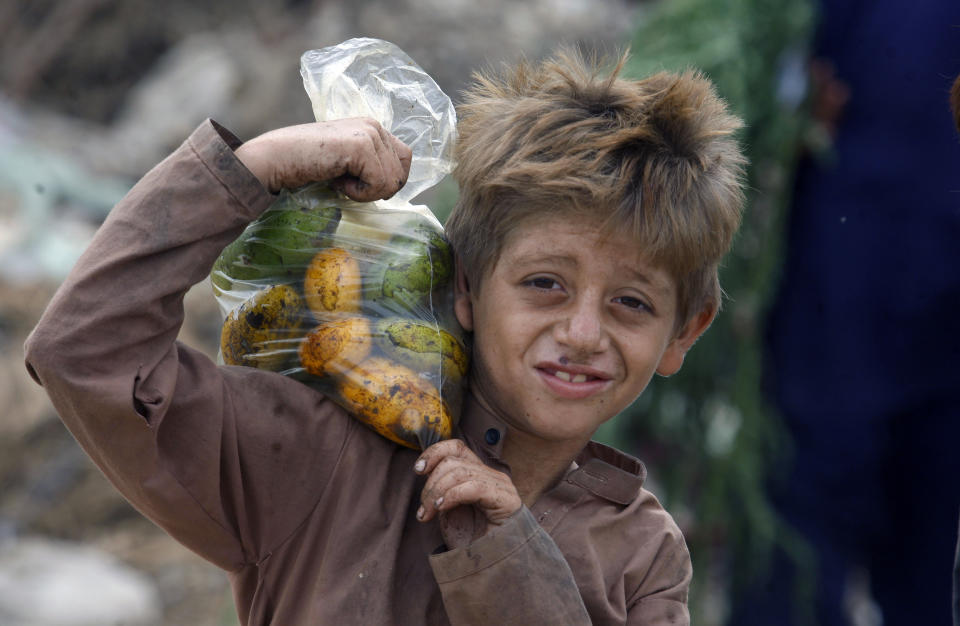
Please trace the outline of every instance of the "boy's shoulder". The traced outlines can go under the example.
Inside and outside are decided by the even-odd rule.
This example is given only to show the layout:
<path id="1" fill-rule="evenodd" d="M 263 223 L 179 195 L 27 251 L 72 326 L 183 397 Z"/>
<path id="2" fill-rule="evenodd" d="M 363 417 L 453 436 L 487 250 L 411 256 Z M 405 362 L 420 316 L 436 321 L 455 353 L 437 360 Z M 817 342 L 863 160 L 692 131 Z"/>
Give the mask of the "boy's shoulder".
<path id="1" fill-rule="evenodd" d="M 577 467 L 567 475 L 566 481 L 589 493 L 593 502 L 585 506 L 589 520 L 582 520 L 592 527 L 601 526 L 616 527 L 619 542 L 625 540 L 647 544 L 669 544 L 675 550 L 686 553 L 687 549 L 682 531 L 670 513 L 664 508 L 655 494 L 646 487 L 647 469 L 642 461 L 611 446 L 591 441 L 576 459 Z"/>
<path id="2" fill-rule="evenodd" d="M 565 480 L 588 492 L 599 508 L 612 504 L 619 505 L 610 514 L 617 519 L 617 523 L 627 527 L 622 529 L 629 532 L 629 526 L 642 527 L 644 535 L 661 534 L 676 536 L 682 543 L 682 533 L 671 515 L 661 504 L 657 497 L 646 487 L 647 469 L 643 462 L 633 456 L 615 448 L 592 440 L 577 457 L 575 469 L 567 474 Z"/>
<path id="3" fill-rule="evenodd" d="M 566 481 L 589 493 L 570 514 L 563 530 L 557 529 L 562 544 L 582 542 L 583 546 L 572 550 L 583 550 L 580 561 L 593 561 L 605 581 L 622 579 L 631 602 L 656 594 L 665 589 L 676 591 L 677 598 L 684 597 L 692 574 L 690 555 L 682 531 L 671 515 L 645 486 L 648 471 L 640 460 L 615 448 L 591 441 L 577 458 L 577 468 L 566 475 Z"/>

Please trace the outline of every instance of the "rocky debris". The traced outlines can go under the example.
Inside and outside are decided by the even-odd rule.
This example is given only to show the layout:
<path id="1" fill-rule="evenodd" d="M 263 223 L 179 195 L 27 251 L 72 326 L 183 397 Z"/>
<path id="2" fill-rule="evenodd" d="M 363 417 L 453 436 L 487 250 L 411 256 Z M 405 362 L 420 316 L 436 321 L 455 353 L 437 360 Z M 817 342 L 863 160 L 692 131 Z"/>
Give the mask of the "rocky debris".
<path id="1" fill-rule="evenodd" d="M 144 625 L 155 623 L 160 617 L 160 603 L 155 587 L 147 576 L 119 562 L 107 552 L 91 546 L 31 537 L 0 544 L 0 619 L 9 626 L 75 626 Z"/>
<path id="2" fill-rule="evenodd" d="M 144 53 L 142 72 L 129 72 L 127 89 L 116 94 L 108 120 L 59 114 L 50 104 L 25 111 L 27 133 L 38 143 L 72 155 L 100 173 L 136 178 L 171 150 L 205 117 L 214 117 L 244 138 L 277 126 L 313 120 L 299 73 L 299 56 L 306 50 L 328 46 L 354 36 L 378 37 L 396 43 L 428 71 L 455 101 L 474 70 L 522 55 L 535 59 L 563 43 L 612 53 L 623 41 L 633 22 L 634 6 L 624 0 L 539 0 L 517 4 L 501 0 L 483 3 L 433 0 L 370 1 L 353 3 L 325 2 L 309 15 L 281 10 L 260 22 L 229 20 L 214 27 L 185 32 L 159 52 Z M 73 96 L 81 101 L 85 94 L 78 92 Z M 74 51 L 83 56 L 83 47 Z"/>
<path id="3" fill-rule="evenodd" d="M 31 380 L 24 366 L 22 344 L 53 292 L 55 283 L 11 284 L 0 281 L 0 406 L 9 407 L 0 421 L 0 624 L 29 624 L 36 626 L 82 623 L 96 624 L 145 623 L 160 626 L 234 623 L 232 601 L 225 574 L 186 549 L 134 510 L 105 479 L 57 418 L 42 388 Z M 120 564 L 113 572 L 137 571 L 140 581 L 146 576 L 155 597 L 149 619 L 139 622 L 110 621 L 64 622 L 58 616 L 36 613 L 29 622 L 20 620 L 19 605 L 3 599 L 9 594 L 23 596 L 8 578 L 25 555 L 38 554 L 33 548 L 25 554 L 12 549 L 24 542 L 32 545 L 56 540 L 55 547 L 92 546 Z M 181 332 L 180 339 L 215 358 L 219 329 L 219 313 L 209 285 L 200 283 L 186 295 L 187 320 Z M 30 573 L 32 584 L 57 586 L 68 580 L 74 567 L 65 561 L 62 574 L 57 563 Z M 47 593 L 37 588 L 32 594 Z"/>

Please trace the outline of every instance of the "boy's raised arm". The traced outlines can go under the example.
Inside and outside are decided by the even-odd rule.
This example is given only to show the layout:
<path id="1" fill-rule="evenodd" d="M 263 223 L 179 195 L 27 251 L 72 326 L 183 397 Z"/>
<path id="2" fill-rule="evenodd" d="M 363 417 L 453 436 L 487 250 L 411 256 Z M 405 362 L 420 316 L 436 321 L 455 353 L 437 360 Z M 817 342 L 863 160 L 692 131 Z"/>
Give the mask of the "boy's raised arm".
<path id="1" fill-rule="evenodd" d="M 284 537 L 315 502 L 350 427 L 343 413 L 321 395 L 294 380 L 247 368 L 219 368 L 199 352 L 175 342 L 183 317 L 182 295 L 206 277 L 219 252 L 274 200 L 266 188 L 332 178 L 349 195 L 362 200 L 392 195 L 405 181 L 410 151 L 369 120 L 351 120 L 332 124 L 312 124 L 267 133 L 240 148 L 238 140 L 210 120 L 199 127 L 181 147 L 151 171 L 115 207 L 47 309 L 25 345 L 27 367 L 33 377 L 44 386 L 61 418 L 97 465 L 134 506 L 188 546 L 225 569 L 237 569 L 270 549 L 263 538 Z"/>

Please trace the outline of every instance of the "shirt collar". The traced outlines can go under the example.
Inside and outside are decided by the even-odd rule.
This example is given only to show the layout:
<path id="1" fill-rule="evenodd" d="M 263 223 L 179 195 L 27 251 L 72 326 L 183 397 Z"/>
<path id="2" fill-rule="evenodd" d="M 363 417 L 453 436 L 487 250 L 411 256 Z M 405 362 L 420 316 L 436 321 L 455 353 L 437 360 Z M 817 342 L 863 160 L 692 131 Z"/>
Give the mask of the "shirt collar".
<path id="1" fill-rule="evenodd" d="M 633 502 L 639 494 L 646 478 L 646 469 L 643 463 L 634 457 L 609 446 L 591 441 L 578 456 L 576 460 L 577 467 L 567 474 L 563 480 L 580 487 L 599 497 L 623 505 Z M 506 424 L 483 407 L 469 391 L 465 397 L 458 427 L 461 436 L 472 450 L 479 454 L 486 462 L 502 466 L 501 456 L 503 443 L 508 433 Z"/>
<path id="2" fill-rule="evenodd" d="M 567 475 L 566 480 L 583 488 L 600 497 L 622 505 L 627 505 L 634 501 L 640 493 L 647 474 L 644 464 L 634 457 L 609 446 L 591 441 L 587 445 L 576 460 L 579 467 Z"/>
<path id="3" fill-rule="evenodd" d="M 458 426 L 461 436 L 472 450 L 480 454 L 482 458 L 500 460 L 504 440 L 507 434 L 507 427 L 505 423 L 483 407 L 471 393 L 467 392 L 464 399 L 461 417 Z"/>

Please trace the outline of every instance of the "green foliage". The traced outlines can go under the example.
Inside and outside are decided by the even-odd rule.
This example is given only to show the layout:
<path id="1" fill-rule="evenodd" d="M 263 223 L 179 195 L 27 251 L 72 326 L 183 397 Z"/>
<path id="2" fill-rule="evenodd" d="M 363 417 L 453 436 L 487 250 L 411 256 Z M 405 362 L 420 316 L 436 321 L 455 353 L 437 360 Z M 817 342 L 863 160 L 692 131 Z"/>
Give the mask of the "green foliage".
<path id="1" fill-rule="evenodd" d="M 715 323 L 689 354 L 683 370 L 671 380 L 656 380 L 640 400 L 601 433 L 601 437 L 639 454 L 648 464 L 659 495 L 684 528 L 697 570 L 691 607 L 695 613 L 707 594 L 718 591 L 704 588 L 706 579 L 720 571 L 733 582 L 722 593 L 744 581 L 747 574 L 761 570 L 774 544 L 779 543 L 799 562 L 809 561 L 803 547 L 778 520 L 764 493 L 765 483 L 790 448 L 775 413 L 762 395 L 763 321 L 775 289 L 782 255 L 782 229 L 794 171 L 809 124 L 805 103 L 806 56 L 814 22 L 814 7 L 807 0 L 663 0 L 645 13 L 631 43 L 631 59 L 624 73 L 637 79 L 660 70 L 698 69 L 714 81 L 719 93 L 747 124 L 740 137 L 749 158 L 747 206 L 741 230 L 720 274 L 728 298 Z"/>

